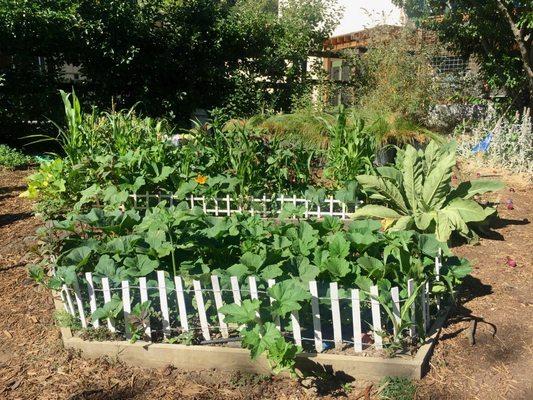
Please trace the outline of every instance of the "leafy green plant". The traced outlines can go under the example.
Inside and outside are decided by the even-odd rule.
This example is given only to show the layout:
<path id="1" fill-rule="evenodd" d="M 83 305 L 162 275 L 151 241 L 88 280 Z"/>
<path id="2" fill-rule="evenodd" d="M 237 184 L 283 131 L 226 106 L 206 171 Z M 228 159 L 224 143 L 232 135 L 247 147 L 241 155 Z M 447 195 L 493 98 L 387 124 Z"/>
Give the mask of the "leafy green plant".
<path id="1" fill-rule="evenodd" d="M 434 232 L 439 241 L 447 241 L 454 230 L 466 237 L 471 237 L 472 233 L 468 224 L 483 221 L 496 211 L 490 207 L 483 207 L 471 198 L 476 195 L 501 189 L 504 185 L 497 181 L 477 180 L 460 183 L 458 187 L 452 188 L 451 184 L 452 172 L 456 162 L 454 144 L 440 147 L 432 140 L 425 150 L 417 150 L 409 145 L 397 157 L 396 166 L 378 167 L 376 175 L 361 175 L 356 178 L 364 190 L 368 192 L 371 199 L 380 204 L 371 204 L 363 206 L 354 213 L 354 218 L 369 217 L 384 219 L 388 228 L 393 231 L 400 231 L 414 228 L 424 232 Z"/>
<path id="2" fill-rule="evenodd" d="M 119 297 L 115 293 L 110 301 L 106 303 L 101 307 L 97 308 L 92 314 L 91 317 L 93 320 L 110 319 L 112 320 L 117 318 L 123 308 L 123 304 Z"/>
<path id="3" fill-rule="evenodd" d="M 69 328 L 73 330 L 80 330 L 81 326 L 80 322 L 72 315 L 68 312 L 64 310 L 56 310 L 54 313 L 54 318 L 57 323 L 59 327 L 65 328 Z"/>
<path id="4" fill-rule="evenodd" d="M 7 169 L 13 169 L 30 165 L 36 162 L 35 161 L 34 158 L 4 144 L 0 144 L 0 167 Z"/>
<path id="5" fill-rule="evenodd" d="M 272 305 L 264 307 L 260 312 L 261 304 L 259 300 L 244 300 L 241 305 L 233 304 L 225 305 L 219 311 L 225 315 L 224 322 L 240 324 L 239 332 L 242 339 L 242 346 L 250 350 L 251 357 L 254 359 L 264 353 L 274 374 L 278 374 L 285 371 L 295 374 L 295 356 L 303 350 L 298 346 L 286 340 L 273 321 L 277 317 L 283 317 L 290 312 L 301 309 L 300 302 L 309 298 L 309 294 L 293 281 L 284 281 L 277 284 L 267 290 L 274 300 Z M 270 316 L 271 320 L 265 320 L 264 315 Z"/>
<path id="6" fill-rule="evenodd" d="M 409 379 L 404 377 L 388 377 L 383 379 L 381 383 L 380 399 L 385 400 L 413 400 L 416 392 L 416 387 L 413 382 Z"/>
<path id="7" fill-rule="evenodd" d="M 148 300 L 142 303 L 135 304 L 130 313 L 128 317 L 126 322 L 129 328 L 131 337 L 130 341 L 133 343 L 143 338 L 145 330 L 149 323 L 152 312 L 151 307 L 151 301 Z"/>
<path id="8" fill-rule="evenodd" d="M 360 173 L 367 173 L 371 170 L 376 148 L 375 138 L 368 134 L 364 128 L 364 120 L 352 117 L 350 122 L 346 111 L 342 106 L 338 112 L 335 123 L 331 124 L 326 120 L 322 120 L 325 126 L 329 135 L 329 144 L 327 154 L 327 162 L 325 172 L 326 177 L 330 177 L 339 182 L 353 181 Z"/>

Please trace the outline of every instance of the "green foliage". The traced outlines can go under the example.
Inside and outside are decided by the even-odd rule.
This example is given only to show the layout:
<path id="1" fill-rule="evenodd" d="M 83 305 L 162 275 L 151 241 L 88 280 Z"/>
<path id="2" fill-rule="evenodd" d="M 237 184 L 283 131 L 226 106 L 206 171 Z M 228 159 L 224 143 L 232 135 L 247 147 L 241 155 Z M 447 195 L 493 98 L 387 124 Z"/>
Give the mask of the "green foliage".
<path id="1" fill-rule="evenodd" d="M 382 389 L 380 393 L 380 399 L 387 400 L 413 400 L 416 393 L 416 387 L 412 381 L 408 378 L 400 377 L 388 377 L 382 380 L 381 385 Z"/>
<path id="2" fill-rule="evenodd" d="M 442 42 L 451 45 L 452 49 L 466 57 L 474 55 L 480 66 L 485 79 L 491 87 L 497 89 L 504 87 L 517 95 L 524 87 L 529 87 L 529 105 L 533 99 L 533 79 L 531 49 L 532 15 L 530 1 L 492 0 L 477 2 L 465 0 L 454 1 L 451 8 L 445 0 L 396 0 L 395 3 L 403 7 L 409 16 L 416 20 L 423 28 L 435 31 Z"/>
<path id="3" fill-rule="evenodd" d="M 130 313 L 128 317 L 126 322 L 128 325 L 131 337 L 130 341 L 134 343 L 138 340 L 142 339 L 146 328 L 149 323 L 150 317 L 152 313 L 151 305 L 151 301 L 146 301 L 144 302 L 135 304 Z M 94 319 L 94 313 L 93 316 Z"/>
<path id="4" fill-rule="evenodd" d="M 65 310 L 56 310 L 54 313 L 54 318 L 58 326 L 64 328 L 69 328 L 73 330 L 80 330 L 81 326 L 78 319 Z"/>
<path id="5" fill-rule="evenodd" d="M 57 120 L 62 105 L 53 97 L 59 88 L 69 90 L 72 85 L 95 105 L 104 108 L 112 97 L 117 108 L 130 108 L 139 101 L 138 108 L 148 115 L 173 119 L 186 125 L 195 110 L 219 107 L 225 115 L 251 115 L 263 109 L 290 110 L 294 99 L 298 98 L 310 88 L 305 62 L 310 52 L 322 49 L 322 45 L 336 24 L 338 9 L 332 0 L 289 0 L 280 5 L 274 0 L 240 0 L 236 1 L 198 0 L 179 1 L 157 0 L 136 1 L 108 0 L 94 2 L 90 0 L 60 1 L 27 0 L 2 0 L 0 8 L 0 47 L 4 56 L 13 63 L 14 68 L 8 63 L 0 71 L 5 73 L 5 83 L 0 100 L 0 118 L 2 134 L 14 137 L 42 132 L 49 134 L 51 125 L 40 127 L 27 121 L 41 121 L 45 118 Z M 68 81 L 62 70 L 65 63 L 79 68 L 79 80 Z"/>
<path id="6" fill-rule="evenodd" d="M 467 224 L 483 221 L 496 211 L 489 207 L 484 208 L 471 198 L 476 195 L 501 189 L 504 184 L 494 181 L 476 181 L 462 182 L 456 189 L 451 186 L 452 171 L 455 164 L 455 143 L 440 147 L 435 142 L 431 142 L 425 150 L 417 150 L 409 145 L 397 157 L 395 167 L 379 167 L 376 175 L 361 175 L 356 178 L 363 188 L 378 205 L 371 204 L 363 206 L 354 213 L 354 218 L 365 217 L 386 219 L 386 227 L 394 231 L 400 231 L 413 228 L 423 232 L 434 232 L 438 240 L 445 242 L 449 239 L 452 232 L 456 231 L 463 236 L 470 237 L 472 234 Z"/>
<path id="7" fill-rule="evenodd" d="M 280 308 L 279 303 L 283 304 L 284 313 L 301 309 L 299 302 L 305 298 L 286 294 L 284 283 L 293 281 L 286 281 L 277 284 L 270 289 L 268 293 L 280 295 L 276 301 L 277 306 L 264 307 L 260 312 L 261 303 L 257 300 L 244 300 L 241 305 L 231 304 L 223 306 L 219 311 L 225 315 L 225 323 L 236 323 L 241 325 L 239 332 L 242 339 L 242 346 L 250 350 L 251 357 L 254 359 L 264 353 L 269 363 L 273 373 L 278 374 L 286 370 L 294 375 L 295 356 L 303 350 L 285 339 L 281 332 L 272 321 L 265 321 L 258 315 L 280 315 Z M 287 297 L 286 301 L 280 298 L 284 295 Z"/>
<path id="8" fill-rule="evenodd" d="M 342 107 L 337 114 L 336 124 L 331 124 L 327 121 L 323 120 L 329 135 L 329 144 L 327 154 L 327 162 L 325 172 L 326 177 L 330 177 L 339 182 L 353 181 L 358 174 L 367 173 L 372 169 L 372 163 L 376 147 L 375 137 L 371 136 L 364 129 L 364 120 L 352 117 L 350 122 L 345 111 Z"/>
<path id="9" fill-rule="evenodd" d="M 435 102 L 438 94 L 433 70 L 430 64 L 431 59 L 439 50 L 436 46 L 422 40 L 416 31 L 410 28 L 393 28 L 385 26 L 373 30 L 368 39 L 368 51 L 363 54 L 350 50 L 344 51 L 345 62 L 351 69 L 349 85 L 343 89 L 351 100 L 351 105 L 365 114 L 372 114 L 389 121 L 394 119 L 407 120 L 414 124 L 424 123 L 426 117 L 431 105 Z"/>
<path id="10" fill-rule="evenodd" d="M 4 144 L 0 144 L 0 168 L 13 169 L 27 166 L 34 163 L 34 158 L 23 153 Z"/>

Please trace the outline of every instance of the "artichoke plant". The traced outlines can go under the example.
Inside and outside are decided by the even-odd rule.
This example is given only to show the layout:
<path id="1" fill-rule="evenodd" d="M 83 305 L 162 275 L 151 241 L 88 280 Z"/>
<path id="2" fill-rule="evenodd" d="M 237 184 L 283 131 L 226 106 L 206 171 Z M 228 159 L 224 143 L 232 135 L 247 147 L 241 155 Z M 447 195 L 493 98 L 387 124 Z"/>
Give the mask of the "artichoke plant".
<path id="1" fill-rule="evenodd" d="M 360 175 L 356 178 L 364 190 L 377 203 L 363 206 L 353 214 L 353 218 L 381 218 L 385 227 L 391 230 L 416 229 L 423 232 L 434 232 L 438 240 L 446 242 L 454 230 L 464 237 L 471 238 L 472 234 L 468 224 L 481 222 L 495 212 L 494 208 L 482 206 L 472 198 L 476 195 L 504 188 L 501 182 L 493 180 L 476 180 L 463 182 L 453 189 L 451 184 L 452 170 L 456 163 L 454 142 L 440 147 L 436 142 L 431 141 L 425 150 L 418 150 L 410 145 L 398 153 L 395 166 L 378 167 L 375 175 Z"/>

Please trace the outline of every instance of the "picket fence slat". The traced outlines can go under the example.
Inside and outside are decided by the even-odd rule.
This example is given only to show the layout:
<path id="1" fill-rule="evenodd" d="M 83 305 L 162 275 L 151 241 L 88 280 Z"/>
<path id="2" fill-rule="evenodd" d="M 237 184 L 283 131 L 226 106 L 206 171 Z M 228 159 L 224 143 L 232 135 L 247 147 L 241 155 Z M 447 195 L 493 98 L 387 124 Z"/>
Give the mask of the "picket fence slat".
<path id="1" fill-rule="evenodd" d="M 148 301 L 148 297 L 147 284 L 146 277 L 141 277 L 140 276 L 139 281 L 140 299 L 141 303 L 144 303 Z M 147 338 L 151 338 L 151 325 L 149 316 L 147 322 L 146 320 L 145 335 Z"/>
<path id="2" fill-rule="evenodd" d="M 238 278 L 234 276 L 231 276 L 230 279 L 233 295 L 234 301 L 237 305 L 241 305 L 241 296 L 239 287 Z"/>
<path id="3" fill-rule="evenodd" d="M 429 282 L 426 281 L 425 286 L 424 284 L 425 299 L 424 303 L 425 307 L 425 325 L 426 333 L 430 325 L 430 314 L 429 303 L 430 299 L 429 294 L 430 296 L 430 291 Z"/>
<path id="4" fill-rule="evenodd" d="M 64 291 L 62 288 L 59 293 L 65 312 L 70 314 L 70 312 L 67 305 L 67 302 Z"/>
<path id="5" fill-rule="evenodd" d="M 203 337 L 207 341 L 211 340 L 207 318 L 204 301 L 200 281 L 196 280 L 193 280 L 193 284 L 194 290 L 198 311 L 201 328 Z"/>
<path id="6" fill-rule="evenodd" d="M 103 277 L 101 282 L 102 282 L 103 295 L 104 299 L 104 304 L 108 304 L 111 300 L 111 292 L 109 283 L 109 279 L 107 277 Z M 108 317 L 107 322 L 108 328 L 110 332 L 116 332 L 115 325 L 113 319 Z"/>
<path id="7" fill-rule="evenodd" d="M 97 308 L 94 286 L 92 275 L 92 273 L 88 272 L 85 275 L 85 276 L 87 283 L 89 300 L 90 308 L 91 316 Z M 92 324 L 94 328 L 98 328 L 99 326 L 99 320 L 97 319 L 92 319 Z"/>
<path id="8" fill-rule="evenodd" d="M 218 317 L 221 334 L 223 338 L 228 338 L 229 336 L 227 324 L 224 321 L 224 315 L 218 310 L 223 306 L 223 302 L 221 292 L 218 276 L 212 274 L 211 280 L 217 313 L 217 317 Z"/>
<path id="9" fill-rule="evenodd" d="M 352 317 L 354 337 L 353 339 L 354 343 L 354 349 L 357 353 L 363 351 L 362 344 L 361 316 L 360 299 L 359 289 L 351 289 L 352 311 Z"/>
<path id="10" fill-rule="evenodd" d="M 379 294 L 377 286 L 370 286 L 371 301 L 372 317 L 372 321 L 374 336 L 374 344 L 376 349 L 381 350 L 383 347 L 383 343 L 381 334 L 382 332 L 382 327 L 380 311 L 380 305 L 378 299 Z"/>
<path id="11" fill-rule="evenodd" d="M 331 310 L 332 314 L 333 330 L 335 347 L 340 348 L 342 347 L 342 334 L 340 310 L 338 288 L 338 284 L 335 282 L 331 282 L 330 285 Z"/>
<path id="12" fill-rule="evenodd" d="M 318 290 L 316 281 L 309 281 L 309 287 L 311 295 L 311 306 L 312 310 L 313 322 L 314 336 L 315 348 L 318 353 L 322 352 L 323 348 L 322 339 L 322 335 L 320 317 L 319 301 L 318 294 Z"/>
<path id="13" fill-rule="evenodd" d="M 415 324 L 416 316 L 416 301 L 414 301 L 411 305 L 411 321 L 413 322 L 409 329 L 410 335 L 411 337 L 415 337 L 416 333 L 416 322 Z M 407 283 L 408 298 L 410 298 L 413 294 L 415 290 L 415 283 L 413 279 L 409 279 Z"/>
<path id="14" fill-rule="evenodd" d="M 258 295 L 256 279 L 254 276 L 250 276 L 248 279 L 249 283 L 250 295 L 251 300 L 257 300 L 259 299 Z M 260 317 L 259 311 L 256 311 L 256 314 L 257 318 L 261 318 Z"/>
<path id="15" fill-rule="evenodd" d="M 63 284 L 62 289 L 64 291 L 66 300 L 67 300 L 68 312 L 73 316 L 75 316 L 75 311 L 72 299 L 68 288 L 66 284 Z"/>
<path id="16" fill-rule="evenodd" d="M 441 254 L 441 249 L 439 249 L 439 256 L 438 254 L 435 258 L 435 279 L 436 281 L 440 281 L 440 275 L 441 261 L 440 252 Z M 439 311 L 440 309 L 440 301 L 441 303 L 440 295 L 437 295 L 436 300 L 436 306 Z"/>
<path id="17" fill-rule="evenodd" d="M 279 331 L 280 329 L 281 331 L 281 325 L 280 318 L 281 317 L 277 316 L 274 318 L 274 322 Z M 276 284 L 275 279 L 270 279 L 266 281 L 269 288 L 273 287 Z M 269 297 L 270 304 L 272 305 L 274 301 L 275 300 L 271 297 Z"/>
<path id="18" fill-rule="evenodd" d="M 180 325 L 183 331 L 188 331 L 189 329 L 187 317 L 187 313 L 185 300 L 183 287 L 183 283 L 181 277 L 175 275 L 174 282 L 175 280 L 176 296 L 178 305 L 178 309 L 180 321 Z"/>
<path id="19" fill-rule="evenodd" d="M 81 322 L 82 328 L 87 328 L 87 324 L 84 310 L 83 305 L 80 288 L 79 283 L 77 278 L 76 278 L 73 283 L 73 287 L 78 310 L 79 316 Z"/>
<path id="20" fill-rule="evenodd" d="M 123 311 L 125 327 L 125 336 L 128 341 L 131 337 L 131 334 L 129 321 L 129 317 L 131 313 L 131 303 L 130 294 L 129 281 L 125 280 L 121 282 L 122 293 Z"/>
<path id="21" fill-rule="evenodd" d="M 393 308 L 392 312 L 396 322 L 398 325 L 401 321 L 400 306 L 399 292 L 399 288 L 397 287 L 392 287 L 390 293 L 391 291 L 392 304 Z M 395 336 L 399 334 L 395 325 L 393 323 L 394 334 Z"/>
<path id="22" fill-rule="evenodd" d="M 301 329 L 298 310 L 297 312 L 296 310 L 291 312 L 291 322 L 293 333 L 293 337 L 295 344 L 301 346 L 302 344 Z"/>
<path id="23" fill-rule="evenodd" d="M 166 290 L 165 275 L 164 271 L 157 271 L 158 289 L 159 293 L 161 313 L 162 319 L 162 324 L 164 337 L 167 338 L 170 336 L 170 319 L 169 315 L 168 302 Z"/>

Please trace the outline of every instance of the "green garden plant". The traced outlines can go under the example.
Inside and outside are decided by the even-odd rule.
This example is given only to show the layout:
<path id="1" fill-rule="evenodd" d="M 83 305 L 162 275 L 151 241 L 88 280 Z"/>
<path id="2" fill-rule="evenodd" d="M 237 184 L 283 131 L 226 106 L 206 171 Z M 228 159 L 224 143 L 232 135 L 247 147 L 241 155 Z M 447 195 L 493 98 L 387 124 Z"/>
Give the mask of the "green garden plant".
<path id="1" fill-rule="evenodd" d="M 395 166 L 377 167 L 377 175 L 361 175 L 356 178 L 362 187 L 377 204 L 367 204 L 354 213 L 353 218 L 377 218 L 385 220 L 385 225 L 392 231 L 401 231 L 409 229 L 435 233 L 437 239 L 446 242 L 454 231 L 467 238 L 474 236 L 468 224 L 481 222 L 494 213 L 496 209 L 482 206 L 472 198 L 477 195 L 501 189 L 504 185 L 500 182 L 491 180 L 478 180 L 462 182 L 454 189 L 451 184 L 452 172 L 456 163 L 455 143 L 439 147 L 433 140 L 425 150 L 417 150 L 409 144 L 397 157 Z"/>
<path id="2" fill-rule="evenodd" d="M 35 159 L 15 149 L 3 144 L 0 144 L 0 168 L 3 168 L 11 170 L 17 168 L 24 167 L 35 163 Z"/>

